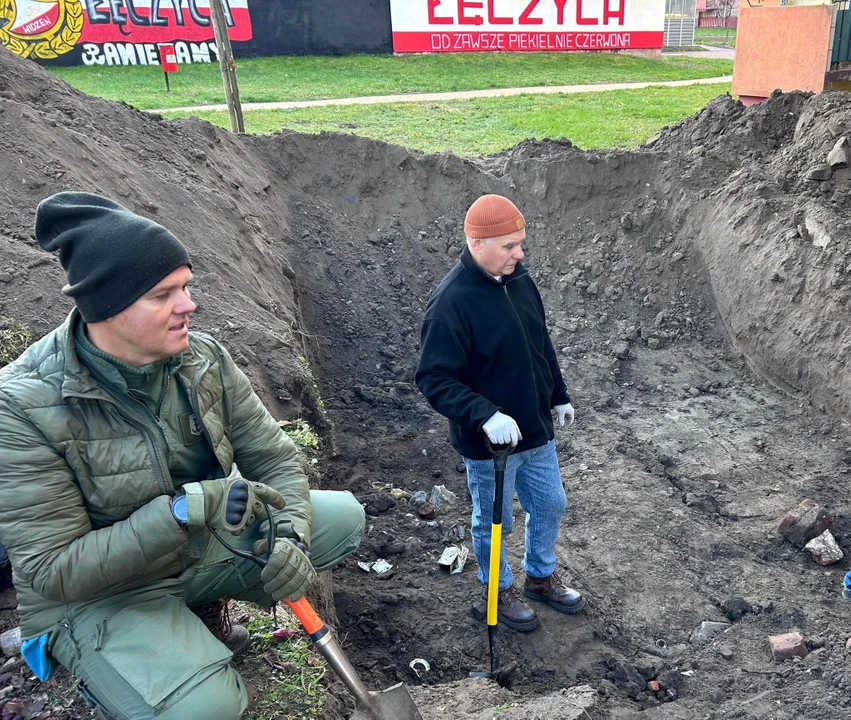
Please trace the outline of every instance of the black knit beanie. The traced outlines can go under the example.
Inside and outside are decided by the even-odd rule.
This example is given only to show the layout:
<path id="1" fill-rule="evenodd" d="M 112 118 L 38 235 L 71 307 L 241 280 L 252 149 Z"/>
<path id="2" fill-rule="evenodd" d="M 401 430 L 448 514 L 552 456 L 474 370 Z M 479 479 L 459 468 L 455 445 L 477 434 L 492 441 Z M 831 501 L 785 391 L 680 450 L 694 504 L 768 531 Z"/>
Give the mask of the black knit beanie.
<path id="1" fill-rule="evenodd" d="M 129 306 L 173 271 L 184 265 L 192 267 L 186 249 L 170 231 L 151 220 L 137 215 L 109 198 L 83 192 L 61 192 L 42 201 L 37 208 L 35 234 L 40 247 L 49 252 L 58 250 L 60 262 L 66 273 L 68 283 L 61 291 L 73 298 L 85 322 L 90 323 L 106 320 Z"/>

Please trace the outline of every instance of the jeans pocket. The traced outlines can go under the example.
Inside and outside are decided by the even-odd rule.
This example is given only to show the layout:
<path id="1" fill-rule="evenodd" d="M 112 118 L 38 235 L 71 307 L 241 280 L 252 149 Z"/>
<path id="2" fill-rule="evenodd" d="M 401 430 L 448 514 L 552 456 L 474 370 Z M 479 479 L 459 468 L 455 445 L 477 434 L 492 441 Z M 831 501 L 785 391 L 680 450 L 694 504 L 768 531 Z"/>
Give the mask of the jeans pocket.
<path id="1" fill-rule="evenodd" d="M 232 657 L 230 650 L 215 638 L 197 617 L 178 599 L 172 595 L 125 607 L 102 622 L 92 640 L 95 650 L 143 699 L 152 708 L 158 711 L 173 694 L 183 695 L 209 675 L 213 667 L 226 665 Z"/>

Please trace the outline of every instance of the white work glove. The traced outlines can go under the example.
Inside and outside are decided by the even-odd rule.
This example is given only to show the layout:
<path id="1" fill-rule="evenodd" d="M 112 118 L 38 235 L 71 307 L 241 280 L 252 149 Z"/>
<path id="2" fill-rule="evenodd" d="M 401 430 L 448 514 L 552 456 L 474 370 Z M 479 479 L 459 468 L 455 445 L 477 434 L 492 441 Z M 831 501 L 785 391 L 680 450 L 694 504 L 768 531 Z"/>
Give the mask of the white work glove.
<path id="1" fill-rule="evenodd" d="M 572 404 L 568 403 L 569 404 L 558 405 L 554 408 L 556 412 L 558 420 L 560 426 L 564 426 L 566 417 L 568 420 L 567 425 L 573 425 L 575 417 L 575 412 Z"/>
<path id="2" fill-rule="evenodd" d="M 518 426 L 514 419 L 498 411 L 487 420 L 483 426 L 484 431 L 493 445 L 504 445 L 509 444 L 513 447 L 517 445 L 522 436 Z"/>

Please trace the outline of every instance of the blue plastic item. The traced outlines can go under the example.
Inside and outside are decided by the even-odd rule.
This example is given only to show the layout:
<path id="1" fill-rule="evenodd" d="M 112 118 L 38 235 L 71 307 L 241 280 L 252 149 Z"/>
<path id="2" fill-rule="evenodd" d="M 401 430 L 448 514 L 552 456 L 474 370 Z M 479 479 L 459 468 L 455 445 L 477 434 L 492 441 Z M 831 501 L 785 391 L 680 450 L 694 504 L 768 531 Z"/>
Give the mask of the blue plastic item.
<path id="1" fill-rule="evenodd" d="M 851 599 L 851 569 L 846 574 L 844 578 L 843 585 L 843 596 L 847 599 Z"/>
<path id="2" fill-rule="evenodd" d="M 21 646 L 21 653 L 27 664 L 36 676 L 42 681 L 48 680 L 54 676 L 58 665 L 55 659 L 49 655 L 47 647 L 49 638 L 49 632 L 38 637 L 24 641 Z"/>

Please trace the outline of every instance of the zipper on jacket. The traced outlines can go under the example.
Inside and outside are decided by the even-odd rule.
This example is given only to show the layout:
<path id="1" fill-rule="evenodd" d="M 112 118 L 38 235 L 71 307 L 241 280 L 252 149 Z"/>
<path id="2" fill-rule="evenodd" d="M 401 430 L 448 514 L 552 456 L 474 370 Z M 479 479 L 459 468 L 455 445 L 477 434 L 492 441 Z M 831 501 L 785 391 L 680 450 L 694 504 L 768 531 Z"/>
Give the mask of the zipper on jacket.
<path id="1" fill-rule="evenodd" d="M 162 458 L 156 442 L 147 428 L 144 424 L 124 415 L 117 404 L 115 405 L 119 413 L 142 431 L 145 442 L 152 459 L 152 464 L 162 493 L 173 497 L 175 493 L 170 474 L 167 470 L 167 462 Z M 127 397 L 137 404 L 142 406 L 145 411 L 153 420 L 165 437 L 166 427 L 163 421 L 148 410 L 144 403 L 139 400 L 128 389 Z"/>
<path id="2" fill-rule="evenodd" d="M 171 374 L 167 374 L 166 377 L 163 390 L 157 406 L 156 416 L 155 420 L 162 430 L 166 424 L 161 419 L 161 413 L 163 404 L 170 387 Z"/>
<path id="3" fill-rule="evenodd" d="M 205 437 L 219 464 L 226 476 L 230 474 L 230 468 L 225 468 L 222 463 L 207 427 L 203 420 L 200 410 L 198 395 L 201 380 L 211 365 L 209 360 L 205 360 L 205 363 L 192 381 L 189 397 L 191 407 L 198 417 L 200 423 Z"/>

